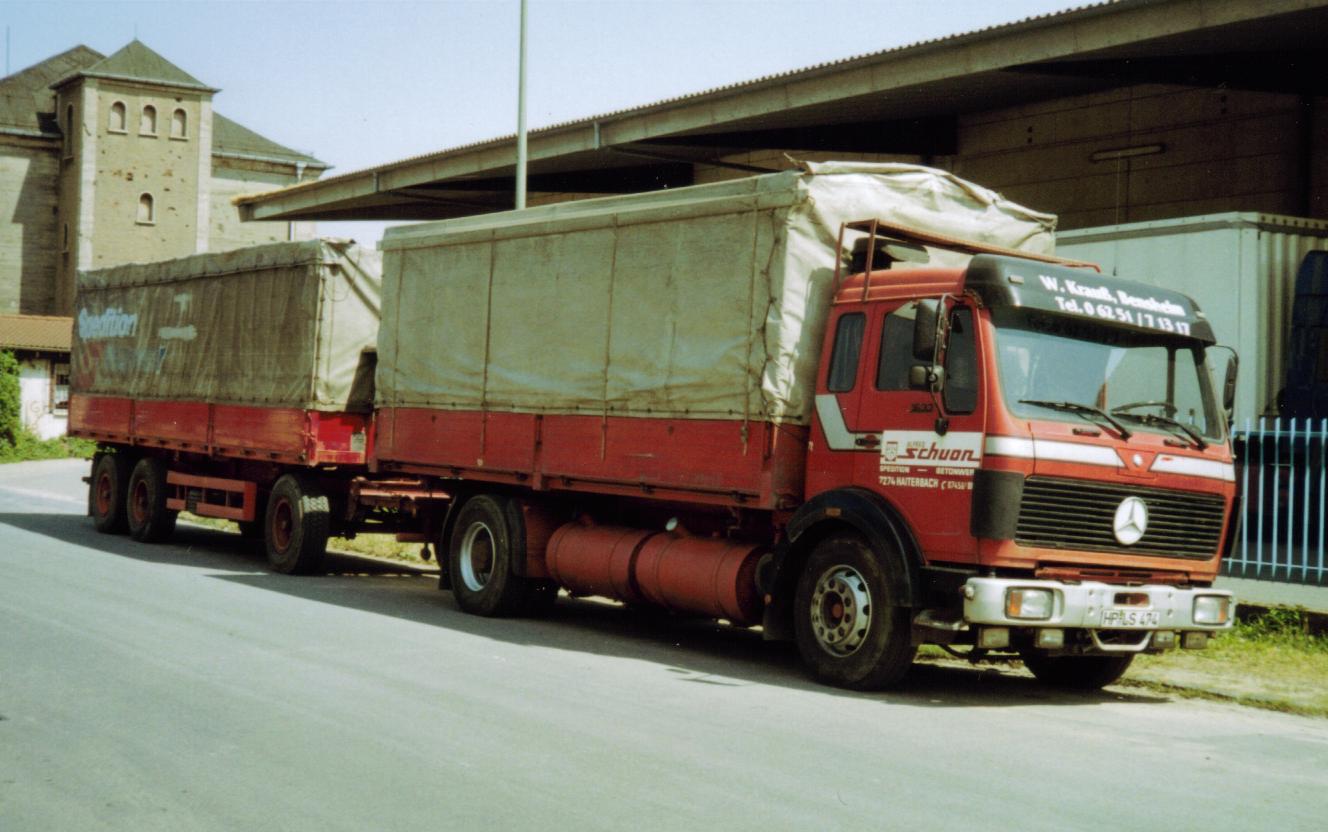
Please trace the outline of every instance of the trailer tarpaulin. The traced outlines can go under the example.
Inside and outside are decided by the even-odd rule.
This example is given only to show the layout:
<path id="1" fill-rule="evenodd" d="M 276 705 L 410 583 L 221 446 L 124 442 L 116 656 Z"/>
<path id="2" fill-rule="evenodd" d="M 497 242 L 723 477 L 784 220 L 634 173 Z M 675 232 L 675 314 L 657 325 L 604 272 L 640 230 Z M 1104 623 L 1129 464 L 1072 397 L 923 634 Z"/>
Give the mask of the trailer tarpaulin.
<path id="1" fill-rule="evenodd" d="M 804 424 L 808 422 L 826 312 L 831 299 L 839 225 L 845 221 L 880 218 L 925 230 L 1040 253 L 1052 252 L 1054 220 L 942 171 L 902 164 L 808 163 L 799 170 L 674 190 L 557 204 L 524 210 L 389 229 L 384 242 L 384 320 L 379 342 L 377 398 L 379 406 L 572 414 L 763 420 Z M 967 257 L 933 251 L 933 262 L 963 264 Z"/>
<path id="2" fill-rule="evenodd" d="M 368 411 L 372 405 L 372 354 L 380 319 L 381 262 L 379 252 L 361 249 L 350 241 L 328 239 L 274 244 L 80 273 L 75 313 L 71 384 L 81 394 L 340 411 Z"/>

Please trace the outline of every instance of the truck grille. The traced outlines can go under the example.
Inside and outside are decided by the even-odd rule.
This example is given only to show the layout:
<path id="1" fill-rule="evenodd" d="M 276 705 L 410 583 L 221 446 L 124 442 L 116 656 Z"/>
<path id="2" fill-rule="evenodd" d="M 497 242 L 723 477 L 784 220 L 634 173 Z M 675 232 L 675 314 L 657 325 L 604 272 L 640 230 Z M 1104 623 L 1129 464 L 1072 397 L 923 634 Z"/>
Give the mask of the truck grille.
<path id="1" fill-rule="evenodd" d="M 1210 558 L 1218 551 L 1224 512 L 1224 500 L 1220 495 L 1204 494 L 1044 477 L 1030 477 L 1025 482 L 1016 532 L 1016 542 L 1029 546 L 1201 559 Z M 1132 546 L 1124 546 L 1116 539 L 1113 527 L 1115 513 L 1122 500 L 1135 495 L 1147 504 L 1148 520 L 1145 536 Z"/>

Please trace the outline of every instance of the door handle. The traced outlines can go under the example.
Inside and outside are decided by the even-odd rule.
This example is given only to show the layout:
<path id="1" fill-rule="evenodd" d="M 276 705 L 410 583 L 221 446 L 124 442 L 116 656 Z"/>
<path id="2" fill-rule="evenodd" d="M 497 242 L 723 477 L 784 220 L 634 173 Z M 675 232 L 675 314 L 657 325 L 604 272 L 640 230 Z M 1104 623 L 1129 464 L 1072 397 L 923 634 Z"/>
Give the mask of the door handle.
<path id="1" fill-rule="evenodd" d="M 879 446 L 880 442 L 879 436 L 872 434 L 865 434 L 855 438 L 855 445 L 862 447 L 873 448 Z"/>

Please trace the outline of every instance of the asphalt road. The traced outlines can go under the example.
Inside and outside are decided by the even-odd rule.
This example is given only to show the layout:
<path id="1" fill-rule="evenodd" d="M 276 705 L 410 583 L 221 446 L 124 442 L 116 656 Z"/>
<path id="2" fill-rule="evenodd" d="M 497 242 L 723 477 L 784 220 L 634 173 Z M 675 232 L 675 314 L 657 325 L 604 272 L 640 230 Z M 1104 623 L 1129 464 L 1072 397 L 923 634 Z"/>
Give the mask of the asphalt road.
<path id="1" fill-rule="evenodd" d="M 1323 830 L 1328 816 L 1328 721 L 1118 690 L 1081 697 L 1050 694 L 1029 680 L 965 669 L 920 668 L 899 691 L 864 696 L 820 687 L 804 680 L 790 652 L 743 631 L 646 619 L 606 605 L 562 600 L 550 621 L 488 620 L 462 615 L 430 577 L 359 559 L 341 558 L 327 577 L 294 578 L 267 573 L 259 554 L 235 535 L 183 527 L 172 544 L 151 546 L 97 534 L 84 514 L 83 464 L 56 462 L 0 466 L 0 830 L 505 830 L 509 829 L 1218 830 Z"/>

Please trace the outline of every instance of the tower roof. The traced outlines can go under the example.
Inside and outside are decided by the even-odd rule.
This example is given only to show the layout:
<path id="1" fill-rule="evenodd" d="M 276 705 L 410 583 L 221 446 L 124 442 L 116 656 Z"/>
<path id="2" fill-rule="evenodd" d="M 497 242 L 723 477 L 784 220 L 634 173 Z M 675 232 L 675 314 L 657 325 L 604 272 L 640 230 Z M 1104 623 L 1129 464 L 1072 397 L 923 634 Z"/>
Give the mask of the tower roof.
<path id="1" fill-rule="evenodd" d="M 78 77 L 88 77 L 147 83 L 212 92 L 219 91 L 203 83 L 136 39 L 116 52 L 92 65 L 65 77 L 51 85 L 58 88 Z"/>
<path id="2" fill-rule="evenodd" d="M 79 45 L 6 77 L 0 79 L 0 131 L 36 135 L 59 134 L 54 121 L 55 97 L 51 85 L 60 79 L 74 74 L 94 65 L 105 58 L 102 54 L 84 45 Z"/>
<path id="3" fill-rule="evenodd" d="M 208 92 L 216 92 L 139 41 L 135 40 L 108 57 L 82 44 L 6 77 L 0 78 L 0 133 L 43 138 L 59 138 L 61 131 L 56 118 L 56 89 L 77 78 L 90 77 L 168 86 Z M 314 157 L 279 144 L 213 111 L 212 153 L 255 158 L 268 161 L 305 164 L 312 168 L 326 169 L 327 165 Z"/>

